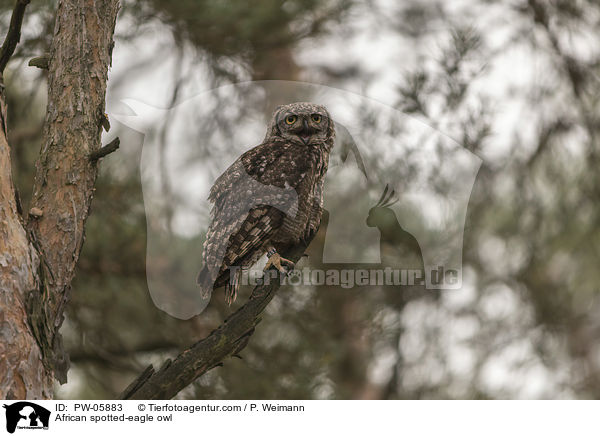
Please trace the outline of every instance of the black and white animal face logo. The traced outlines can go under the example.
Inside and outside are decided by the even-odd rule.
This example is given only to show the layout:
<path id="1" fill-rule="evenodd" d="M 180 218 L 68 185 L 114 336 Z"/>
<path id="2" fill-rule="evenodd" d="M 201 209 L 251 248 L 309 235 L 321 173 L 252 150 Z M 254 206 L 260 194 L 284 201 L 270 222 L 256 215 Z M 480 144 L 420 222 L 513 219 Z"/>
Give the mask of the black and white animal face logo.
<path id="1" fill-rule="evenodd" d="M 47 429 L 49 425 L 49 420 L 51 412 L 43 407 L 31 402 L 22 401 L 8 405 L 4 405 L 6 418 L 6 428 L 9 433 L 14 433 L 16 429 L 38 429 L 40 428 Z"/>

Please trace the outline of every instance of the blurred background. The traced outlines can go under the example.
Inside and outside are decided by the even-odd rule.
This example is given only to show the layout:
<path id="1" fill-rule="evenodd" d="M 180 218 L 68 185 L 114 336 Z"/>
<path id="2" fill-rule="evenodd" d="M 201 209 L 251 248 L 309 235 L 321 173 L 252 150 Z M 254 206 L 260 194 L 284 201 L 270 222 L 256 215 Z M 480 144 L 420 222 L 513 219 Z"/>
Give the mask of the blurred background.
<path id="1" fill-rule="evenodd" d="M 241 82 L 270 80 L 303 81 L 365 96 L 427 126 L 432 135 L 450 138 L 482 161 L 468 203 L 462 254 L 462 289 L 445 291 L 319 287 L 281 288 L 243 354 L 208 373 L 178 395 L 183 399 L 600 398 L 600 232 L 599 117 L 600 3 L 596 0 L 464 0 L 449 2 L 430 0 L 313 0 L 244 2 L 125 0 L 117 25 L 107 104 L 108 113 L 131 114 L 121 100 L 123 96 L 165 109 L 205 91 Z M 68 383 L 57 387 L 57 398 L 114 399 L 148 363 L 158 364 L 205 336 L 248 297 L 247 289 L 230 308 L 218 291 L 201 314 L 184 321 L 156 308 L 149 291 L 148 270 L 160 270 L 179 253 L 182 265 L 195 262 L 186 250 L 146 259 L 148 228 L 140 169 L 144 135 L 115 121 L 105 141 L 118 134 L 122 149 L 104 159 L 63 333 L 72 362 Z M 56 2 L 39 0 L 29 5 L 21 42 L 5 74 L 9 108 L 9 140 L 12 147 L 15 181 L 26 205 L 33 181 L 33 164 L 39 151 L 46 96 L 46 72 L 27 66 L 28 60 L 49 50 Z M 156 184 L 165 194 L 174 192 L 166 163 L 176 159 L 157 140 Z M 245 115 L 226 104 L 228 96 L 211 102 L 212 123 L 225 126 Z M 386 172 L 387 150 L 364 157 L 372 173 Z M 359 131 L 381 131 L 381 117 L 365 109 Z M 0 0 L 0 29 L 7 29 L 13 0 Z M 401 157 L 393 156 L 408 184 L 415 170 Z M 155 129 L 167 139 L 176 123 L 168 118 Z M 223 159 L 221 150 L 204 147 L 199 157 Z M 342 133 L 339 150 L 352 150 L 352 139 Z M 379 185 L 369 192 L 374 204 L 381 193 Z M 435 170 L 443 173 L 445 156 L 442 152 Z M 266 115 L 272 108 L 257 106 L 255 112 Z M 193 136 L 196 126 L 191 123 L 186 133 Z M 353 194 L 342 190 L 339 201 Z M 254 143 L 235 142 L 241 149 Z"/>

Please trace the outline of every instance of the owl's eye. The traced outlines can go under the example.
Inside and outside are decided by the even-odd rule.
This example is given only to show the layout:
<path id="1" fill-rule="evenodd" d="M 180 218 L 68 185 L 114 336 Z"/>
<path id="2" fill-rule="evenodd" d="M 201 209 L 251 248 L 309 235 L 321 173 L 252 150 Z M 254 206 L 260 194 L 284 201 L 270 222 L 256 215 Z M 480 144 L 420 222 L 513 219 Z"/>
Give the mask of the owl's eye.
<path id="1" fill-rule="evenodd" d="M 293 115 L 290 115 L 285 118 L 285 122 L 289 125 L 291 125 L 295 123 L 297 119 L 297 116 Z"/>
<path id="2" fill-rule="evenodd" d="M 322 116 L 318 114 L 313 114 L 312 113 L 311 118 L 315 123 L 320 123 L 322 119 Z"/>

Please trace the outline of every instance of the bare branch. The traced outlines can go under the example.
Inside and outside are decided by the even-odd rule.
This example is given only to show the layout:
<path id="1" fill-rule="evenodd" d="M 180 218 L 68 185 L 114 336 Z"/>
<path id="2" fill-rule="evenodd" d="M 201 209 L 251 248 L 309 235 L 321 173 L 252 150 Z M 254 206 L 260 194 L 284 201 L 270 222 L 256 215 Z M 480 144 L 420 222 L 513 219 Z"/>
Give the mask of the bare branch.
<path id="1" fill-rule="evenodd" d="M 115 151 L 119 148 L 120 144 L 120 139 L 117 137 L 112 141 L 108 144 L 95 151 L 90 154 L 89 159 L 90 161 L 94 162 L 103 157 Z"/>
<path id="2" fill-rule="evenodd" d="M 17 0 L 14 7 L 7 35 L 3 44 L 0 50 L 0 73 L 3 73 L 6 66 L 13 54 L 20 40 L 21 32 L 21 28 L 26 7 L 29 4 L 30 0 Z"/>
<path id="3" fill-rule="evenodd" d="M 119 399 L 171 399 L 180 391 L 206 372 L 215 367 L 223 365 L 222 361 L 229 357 L 236 356 L 247 344 L 257 325 L 261 320 L 260 316 L 274 296 L 280 285 L 280 280 L 273 280 L 268 284 L 255 287 L 248 301 L 205 338 L 196 343 L 178 355 L 173 361 L 167 360 L 156 373 L 152 367 L 148 368 L 120 395 Z M 308 244 L 300 244 L 282 255 L 295 262 L 301 258 Z"/>
<path id="4" fill-rule="evenodd" d="M 49 64 L 50 58 L 49 54 L 44 54 L 44 55 L 30 59 L 28 66 L 34 66 L 41 69 L 48 70 L 49 68 Z"/>
<path id="5" fill-rule="evenodd" d="M 155 374 L 155 371 L 153 365 L 149 365 L 128 387 L 124 390 L 120 396 L 121 399 L 128 399 L 146 383 L 151 376 Z"/>

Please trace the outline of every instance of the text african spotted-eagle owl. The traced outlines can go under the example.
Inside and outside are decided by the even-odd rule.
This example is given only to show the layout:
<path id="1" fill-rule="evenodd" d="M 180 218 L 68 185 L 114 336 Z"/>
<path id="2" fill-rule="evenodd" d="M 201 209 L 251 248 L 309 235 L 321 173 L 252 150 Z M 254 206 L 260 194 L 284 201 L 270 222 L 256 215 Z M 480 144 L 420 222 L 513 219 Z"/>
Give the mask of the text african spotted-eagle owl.
<path id="1" fill-rule="evenodd" d="M 205 297 L 214 289 L 225 286 L 226 300 L 230 303 L 236 299 L 242 270 L 251 266 L 266 253 L 269 258 L 266 269 L 272 265 L 283 272 L 283 266 L 293 266 L 293 263 L 278 254 L 292 246 L 310 239 L 318 229 L 321 220 L 323 199 L 323 183 L 335 134 L 333 121 L 325 107 L 313 103 L 298 102 L 277 107 L 273 114 L 264 141 L 241 156 L 217 179 L 210 191 L 209 199 L 213 204 L 211 211 L 211 219 L 203 249 L 204 266 L 199 275 L 197 281 Z"/>

